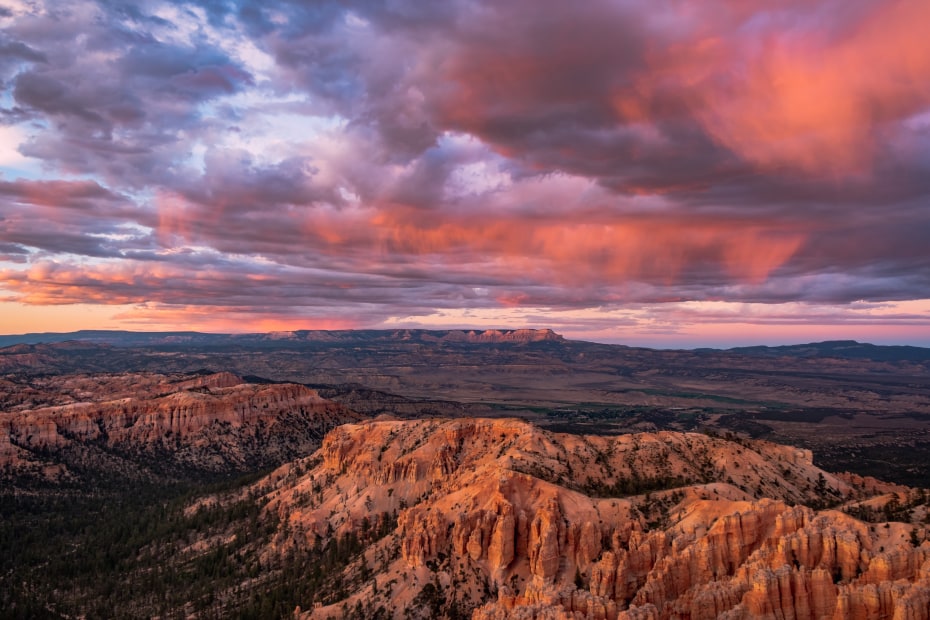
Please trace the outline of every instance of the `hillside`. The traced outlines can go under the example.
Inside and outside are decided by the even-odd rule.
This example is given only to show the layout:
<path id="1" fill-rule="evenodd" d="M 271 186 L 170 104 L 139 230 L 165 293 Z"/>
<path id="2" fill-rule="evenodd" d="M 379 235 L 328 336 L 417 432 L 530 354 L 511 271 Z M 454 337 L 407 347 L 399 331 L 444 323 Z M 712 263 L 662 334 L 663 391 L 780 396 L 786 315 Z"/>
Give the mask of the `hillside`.
<path id="1" fill-rule="evenodd" d="M 324 548 L 348 537 L 368 537 L 372 525 L 396 517 L 397 527 L 379 540 L 373 540 L 336 576 L 318 591 L 324 606 L 304 610 L 303 617 L 472 617 L 477 620 L 500 618 L 646 618 L 875 617 L 926 618 L 930 603 L 930 544 L 926 539 L 927 494 L 872 481 L 827 473 L 813 466 L 810 452 L 762 442 L 737 443 L 696 434 L 660 433 L 605 437 L 552 434 L 515 420 L 435 420 L 418 422 L 374 422 L 340 427 L 328 435 L 318 455 L 284 466 L 251 488 L 263 496 L 264 510 L 281 523 L 268 554 L 285 554 L 301 548 Z M 844 511 L 876 520 L 867 524 Z"/>
<path id="2" fill-rule="evenodd" d="M 930 603 L 930 493 L 849 474 L 830 474 L 813 465 L 810 451 L 754 440 L 731 440 L 694 433 L 662 432 L 600 437 L 553 433 L 516 419 L 381 420 L 342 425 L 328 432 L 319 449 L 247 483 L 227 483 L 223 490 L 187 486 L 182 494 L 145 483 L 124 494 L 10 492 L 5 488 L 0 508 L 0 605 L 10 617 L 276 617 L 377 619 L 428 618 L 469 619 L 862 618 L 926 619 Z"/>
<path id="3" fill-rule="evenodd" d="M 775 357 L 827 358 L 898 362 L 904 361 L 923 362 L 930 362 L 930 349 L 922 347 L 895 345 L 876 345 L 849 340 L 842 340 L 792 345 L 739 347 L 726 350 L 735 354 Z"/>
<path id="4" fill-rule="evenodd" d="M 0 386 L 0 469 L 7 478 L 64 481 L 104 475 L 182 477 L 190 475 L 226 472 L 249 472 L 274 466 L 316 450 L 325 432 L 342 423 L 361 420 L 361 416 L 319 396 L 316 391 L 296 384 L 251 384 L 229 373 L 199 375 L 123 374 L 84 375 L 36 379 L 27 383 L 9 381 Z"/>
<path id="5" fill-rule="evenodd" d="M 301 383 L 369 417 L 384 413 L 400 417 L 520 417 L 552 430 L 589 434 L 608 434 L 663 430 L 731 433 L 812 449 L 822 466 L 921 486 L 930 476 L 930 364 L 921 360 L 919 348 L 879 347 L 849 342 L 818 343 L 782 349 L 766 347 L 742 350 L 664 351 L 568 340 L 550 330 L 343 330 L 231 335 L 188 332 L 79 332 L 59 335 L 37 334 L 36 339 L 72 338 L 64 342 L 18 344 L 0 349 L 0 390 L 15 391 L 51 377 L 92 374 L 100 376 L 123 373 L 175 374 L 228 372 L 256 381 Z"/>

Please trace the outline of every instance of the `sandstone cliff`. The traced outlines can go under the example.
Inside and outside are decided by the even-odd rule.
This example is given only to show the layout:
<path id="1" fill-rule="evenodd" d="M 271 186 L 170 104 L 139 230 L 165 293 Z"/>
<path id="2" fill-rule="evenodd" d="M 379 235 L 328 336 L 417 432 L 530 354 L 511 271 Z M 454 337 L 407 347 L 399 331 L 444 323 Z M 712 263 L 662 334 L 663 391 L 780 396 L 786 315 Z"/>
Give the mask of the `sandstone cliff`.
<path id="1" fill-rule="evenodd" d="M 345 601 L 302 612 L 303 617 L 352 617 L 351 609 L 379 610 L 396 617 L 458 616 L 469 610 L 475 620 L 503 619 L 816 618 L 928 618 L 930 587 L 930 547 L 924 527 L 902 522 L 865 523 L 839 510 L 888 489 L 849 484 L 858 480 L 826 473 L 813 466 L 810 452 L 761 442 L 735 443 L 698 434 L 664 433 L 601 437 L 549 434 L 517 420 L 472 420 L 404 422 L 388 421 L 343 426 L 329 433 L 317 455 L 280 468 L 252 489 L 267 499 L 266 509 L 282 521 L 272 554 L 300 545 L 322 545 L 395 514 L 397 529 L 366 549 L 342 577 L 354 585 Z M 833 510 L 814 510 L 804 504 L 833 504 Z"/>
<path id="2" fill-rule="evenodd" d="M 438 339 L 447 342 L 490 343 L 523 343 L 548 341 L 561 342 L 564 338 L 550 329 L 516 329 L 514 330 L 486 330 L 481 332 L 473 331 L 450 331 Z"/>
<path id="3" fill-rule="evenodd" d="M 344 422 L 360 420 L 362 416 L 320 397 L 314 390 L 295 384 L 253 385 L 227 372 L 200 376 L 168 378 L 141 374 L 101 377 L 100 382 L 123 385 L 124 397 L 97 402 L 85 400 L 62 405 L 29 409 L 20 406 L 0 414 L 0 467 L 11 473 L 65 473 L 61 466 L 79 457 L 83 466 L 114 466 L 111 456 L 146 457 L 149 466 L 168 470 L 181 465 L 209 472 L 277 464 L 314 451 L 327 431 Z M 93 377 L 80 377 L 58 395 L 79 396 L 93 381 Z"/>

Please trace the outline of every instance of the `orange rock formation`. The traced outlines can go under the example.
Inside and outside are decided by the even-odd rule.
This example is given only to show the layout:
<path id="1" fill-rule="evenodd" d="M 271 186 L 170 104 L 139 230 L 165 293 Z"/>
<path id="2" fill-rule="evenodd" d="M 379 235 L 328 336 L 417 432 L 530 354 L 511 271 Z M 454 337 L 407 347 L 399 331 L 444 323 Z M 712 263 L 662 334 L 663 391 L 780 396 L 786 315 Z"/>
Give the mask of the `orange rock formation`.
<path id="1" fill-rule="evenodd" d="M 300 432 L 309 437 L 292 437 L 287 441 L 312 440 L 317 445 L 325 432 L 343 422 L 360 420 L 361 416 L 320 397 L 316 391 L 297 384 L 252 385 L 229 373 L 217 373 L 175 383 L 149 385 L 136 396 L 101 402 L 81 402 L 58 406 L 9 412 L 0 415 L 0 466 L 14 469 L 34 466 L 42 452 L 54 452 L 70 446 L 98 444 L 145 453 L 166 449 L 207 468 L 246 461 L 249 457 L 240 442 L 223 442 L 222 438 L 231 434 L 237 437 L 252 435 L 267 438 L 275 433 L 275 427 L 282 426 L 282 430 Z M 211 454 L 206 457 L 194 453 L 200 448 Z M 159 388 L 172 390 L 166 394 L 156 392 Z"/>
<path id="2" fill-rule="evenodd" d="M 801 504 L 827 501 L 840 509 L 845 502 L 860 501 L 882 488 L 857 489 L 847 480 L 815 468 L 809 452 L 762 442 L 736 443 L 697 434 L 667 433 L 590 437 L 548 433 L 517 420 L 469 420 L 404 422 L 386 421 L 343 426 L 329 433 L 316 456 L 283 467 L 255 486 L 284 524 L 278 536 L 278 550 L 342 535 L 375 515 L 397 513 L 397 530 L 368 549 L 362 559 L 375 576 L 357 587 L 345 603 L 381 605 L 398 618 L 414 607 L 427 583 L 442 592 L 447 605 L 457 603 L 473 611 L 473 620 L 505 619 L 816 618 L 929 618 L 930 604 L 930 543 L 908 523 L 865 524 L 836 509 L 817 511 Z M 302 613 L 308 617 L 340 617 L 343 603 Z"/>

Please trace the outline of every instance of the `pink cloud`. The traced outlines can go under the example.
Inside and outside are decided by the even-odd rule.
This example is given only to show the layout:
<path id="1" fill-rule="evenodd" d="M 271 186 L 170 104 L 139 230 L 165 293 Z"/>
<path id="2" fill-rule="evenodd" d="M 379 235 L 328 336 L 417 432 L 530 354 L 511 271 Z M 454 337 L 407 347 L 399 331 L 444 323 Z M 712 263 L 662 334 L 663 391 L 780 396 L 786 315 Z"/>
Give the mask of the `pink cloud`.
<path id="1" fill-rule="evenodd" d="M 683 0 L 565 3 L 558 0 L 429 3 L 403 12 L 394 3 L 336 3 L 323 12 L 272 0 L 250 13 L 222 12 L 164 38 L 151 19 L 128 22 L 108 5 L 54 20 L 38 11 L 10 17 L 7 35 L 20 56 L 0 66 L 12 105 L 0 111 L 21 138 L 16 152 L 35 160 L 40 179 L 0 179 L 0 297 L 36 307 L 80 304 L 133 307 L 119 321 L 195 320 L 211 327 L 242 321 L 283 328 L 304 320 L 366 325 L 453 309 L 498 312 L 529 308 L 554 312 L 710 300 L 774 304 L 793 302 L 836 304 L 930 298 L 930 227 L 926 207 L 930 193 L 930 38 L 925 35 L 930 5 L 919 0 Z M 658 308 L 636 326 L 673 332 L 691 319 L 681 309 L 662 324 Z M 889 315 L 881 319 L 903 325 L 910 319 Z M 800 313 L 797 325 L 822 319 Z M 783 325 L 754 314 L 758 325 Z"/>
<path id="2" fill-rule="evenodd" d="M 767 168 L 790 167 L 813 173 L 821 172 L 845 174 L 870 171 L 887 123 L 904 119 L 925 109 L 930 101 L 930 42 L 924 26 L 930 19 L 930 5 L 920 0 L 895 0 L 878 4 L 837 33 L 823 28 L 797 32 L 788 31 L 752 32 L 723 44 L 727 54 L 708 68 L 682 72 L 682 79 L 695 82 L 701 104 L 698 117 L 716 139 L 753 163 Z M 695 43 L 699 55 L 704 42 Z"/>

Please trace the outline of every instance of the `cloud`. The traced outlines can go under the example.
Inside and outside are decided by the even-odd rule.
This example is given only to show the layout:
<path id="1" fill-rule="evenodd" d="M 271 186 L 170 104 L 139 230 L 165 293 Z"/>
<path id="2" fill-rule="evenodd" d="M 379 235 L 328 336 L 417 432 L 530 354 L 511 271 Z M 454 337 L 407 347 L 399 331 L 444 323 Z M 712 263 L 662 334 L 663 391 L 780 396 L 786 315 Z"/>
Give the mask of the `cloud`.
<path id="1" fill-rule="evenodd" d="M 727 79 L 709 88 L 699 117 L 716 139 L 749 161 L 766 168 L 788 166 L 811 172 L 854 173 L 871 169 L 887 126 L 925 110 L 930 92 L 930 41 L 923 35 L 920 24 L 930 18 L 930 6 L 916 0 L 899 0 L 875 4 L 865 11 L 852 11 L 858 19 L 844 23 L 836 30 L 810 28 L 802 32 L 763 32 L 763 43 L 743 57 L 738 79 Z M 749 45 L 741 41 L 739 51 L 746 51 Z"/>
<path id="2" fill-rule="evenodd" d="M 567 313 L 637 306 L 636 329 L 688 320 L 686 312 L 661 313 L 682 303 L 826 304 L 847 307 L 858 302 L 899 302 L 930 297 L 927 202 L 930 186 L 930 40 L 921 32 L 930 10 L 920 0 L 651 2 L 594 0 L 578 6 L 552 0 L 409 2 L 148 2 L 135 4 L 71 1 L 27 4 L 0 14 L 0 115 L 12 140 L 0 166 L 36 162 L 27 169 L 4 168 L 0 183 L 0 292 L 24 303 L 130 305 L 121 320 L 166 320 L 187 313 L 205 318 L 212 307 L 247 321 L 347 318 L 354 326 L 471 310 L 506 317 L 523 308 L 569 322 Z"/>
<path id="3" fill-rule="evenodd" d="M 138 208 L 127 199 L 92 181 L 40 181 L 18 180 L 12 182 L 0 181 L 0 242 L 8 242 L 28 250 L 19 253 L 24 255 L 62 254 L 71 257 L 91 257 L 120 256 L 123 252 L 152 247 L 151 236 L 145 230 L 154 224 L 151 213 Z"/>
<path id="4" fill-rule="evenodd" d="M 170 180 L 174 162 L 184 158 L 191 132 L 196 134 L 204 117 L 202 105 L 253 86 L 253 76 L 224 51 L 195 32 L 183 45 L 158 39 L 150 29 L 167 28 L 163 21 L 134 12 L 126 12 L 80 2 L 57 3 L 47 12 L 38 11 L 20 16 L 7 31 L 35 53 L 30 58 L 44 61 L 16 67 L 16 74 L 8 80 L 9 95 L 20 113 L 41 124 L 43 129 L 19 146 L 21 151 L 67 173 L 94 175 L 111 183 L 136 187 L 154 186 Z"/>
<path id="5" fill-rule="evenodd" d="M 0 40 L 0 58 L 7 62 L 16 60 L 33 62 L 38 63 L 47 63 L 46 55 L 34 49 L 20 41 Z M 5 16 L 11 16 L 11 12 L 10 14 Z"/>

